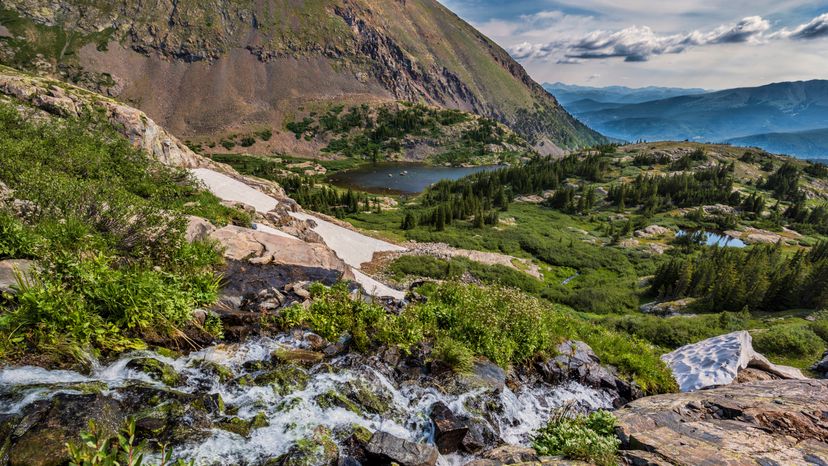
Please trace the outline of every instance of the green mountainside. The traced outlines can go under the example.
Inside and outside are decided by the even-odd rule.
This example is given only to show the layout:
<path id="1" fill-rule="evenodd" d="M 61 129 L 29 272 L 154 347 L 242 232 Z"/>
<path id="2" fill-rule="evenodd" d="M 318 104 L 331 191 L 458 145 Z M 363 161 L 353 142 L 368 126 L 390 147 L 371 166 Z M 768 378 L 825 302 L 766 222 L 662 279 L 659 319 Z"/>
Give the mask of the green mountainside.
<path id="1" fill-rule="evenodd" d="M 502 49 L 434 0 L 387 2 L 320 0 L 301 2 L 278 0 L 260 2 L 227 0 L 156 2 L 67 0 L 58 2 L 5 0 L 0 3 L 0 62 L 9 65 L 56 76 L 134 104 L 180 137 L 191 138 L 269 129 L 275 134 L 269 142 L 256 147 L 262 151 L 311 155 L 318 153 L 319 143 L 294 138 L 284 125 L 332 105 L 410 101 L 471 112 L 498 120 L 516 131 L 541 153 L 560 153 L 562 149 L 602 143 L 605 139 L 573 118 Z"/>

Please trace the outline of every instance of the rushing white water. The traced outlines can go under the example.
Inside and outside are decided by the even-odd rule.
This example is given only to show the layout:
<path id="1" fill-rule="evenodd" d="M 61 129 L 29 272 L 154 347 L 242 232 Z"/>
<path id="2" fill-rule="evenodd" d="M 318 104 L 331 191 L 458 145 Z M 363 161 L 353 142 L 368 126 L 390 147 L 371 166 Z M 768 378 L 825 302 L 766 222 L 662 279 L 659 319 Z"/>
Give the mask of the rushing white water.
<path id="1" fill-rule="evenodd" d="M 307 342 L 286 334 L 276 338 L 253 339 L 242 344 L 219 345 L 175 359 L 167 358 L 151 352 L 137 352 L 124 357 L 107 366 L 95 367 L 89 375 L 68 371 L 50 371 L 33 367 L 7 368 L 0 370 L 0 413 L 18 412 L 33 401 L 46 398 L 58 392 L 81 392 L 83 385 L 98 384 L 105 393 L 136 383 L 164 385 L 145 374 L 127 368 L 128 362 L 137 357 L 151 357 L 171 365 L 186 377 L 187 383 L 175 390 L 196 394 L 220 394 L 226 405 L 238 410 L 236 417 L 247 420 L 264 415 L 270 425 L 253 430 L 248 438 L 217 428 L 210 431 L 206 439 L 194 444 L 176 446 L 176 455 L 194 459 L 198 465 L 257 464 L 285 453 L 296 441 L 311 437 L 317 426 L 325 426 L 333 432 L 354 426 L 361 426 L 371 431 L 385 431 L 410 441 L 433 441 L 433 428 L 428 416 L 431 406 L 438 401 L 445 403 L 458 415 L 478 416 L 480 411 L 472 408 L 476 399 L 487 396 L 487 403 L 495 402 L 500 408 L 487 413 L 488 422 L 505 442 L 526 445 L 531 433 L 545 423 L 553 410 L 567 403 L 576 403 L 586 409 L 608 408 L 613 400 L 608 394 L 574 383 L 552 386 L 541 383 L 523 386 L 515 392 L 507 387 L 497 392 L 479 388 L 461 393 L 446 393 L 434 387 L 411 382 L 398 383 L 385 375 L 392 373 L 383 363 L 373 360 L 368 364 L 361 358 L 355 362 L 347 355 L 310 368 L 307 386 L 283 396 L 270 386 L 222 382 L 217 375 L 205 369 L 201 361 L 211 361 L 225 366 L 237 377 L 252 373 L 245 369 L 251 362 L 268 361 L 273 351 L 286 346 L 303 347 Z M 388 402 L 390 408 L 381 415 L 362 410 L 358 413 L 326 402 L 320 407 L 320 396 L 342 390 L 350 384 L 366 387 Z M 441 457 L 440 464 L 446 465 L 466 463 L 470 458 L 455 454 Z"/>

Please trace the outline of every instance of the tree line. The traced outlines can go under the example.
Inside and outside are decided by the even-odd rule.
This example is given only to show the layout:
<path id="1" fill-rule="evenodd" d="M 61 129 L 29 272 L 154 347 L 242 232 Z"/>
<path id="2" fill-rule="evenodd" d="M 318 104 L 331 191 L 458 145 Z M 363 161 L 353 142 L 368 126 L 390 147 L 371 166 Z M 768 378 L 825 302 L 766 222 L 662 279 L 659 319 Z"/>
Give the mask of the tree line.
<path id="1" fill-rule="evenodd" d="M 698 297 L 697 308 L 712 312 L 746 309 L 753 311 L 773 311 L 795 308 L 812 308 L 819 309 L 828 306 L 828 241 L 822 241 L 808 251 L 801 250 L 790 256 L 785 255 L 780 244 L 772 245 L 759 245 L 746 249 L 723 247 L 705 247 L 694 257 L 674 258 L 659 267 L 651 283 L 651 292 L 663 299 L 676 299 L 686 297 Z"/>

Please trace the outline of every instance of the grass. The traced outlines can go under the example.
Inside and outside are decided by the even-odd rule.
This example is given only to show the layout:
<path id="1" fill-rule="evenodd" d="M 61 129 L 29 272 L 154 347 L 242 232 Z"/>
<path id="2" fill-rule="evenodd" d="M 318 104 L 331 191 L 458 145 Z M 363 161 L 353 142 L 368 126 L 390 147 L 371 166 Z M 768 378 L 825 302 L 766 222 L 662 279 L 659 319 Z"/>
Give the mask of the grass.
<path id="1" fill-rule="evenodd" d="M 223 206 L 217 198 L 201 190 L 185 172 L 167 168 L 137 149 L 105 123 L 93 117 L 35 123 L 20 116 L 15 108 L 0 104 L 0 145 L 5 157 L 0 169 L 0 178 L 27 207 L 20 210 L 0 209 L 0 258 L 27 258 L 36 260 L 36 271 L 21 283 L 17 295 L 0 298 L 0 359 L 17 359 L 33 353 L 42 353 L 48 361 L 60 364 L 82 357 L 83 353 L 115 352 L 144 346 L 143 338 L 174 340 L 190 322 L 192 309 L 212 303 L 218 294 L 219 280 L 213 269 L 222 259 L 213 244 L 204 242 L 190 244 L 184 239 L 185 214 L 199 214 L 220 225 L 231 222 L 250 223 L 249 214 Z M 221 326 L 211 325 L 211 330 L 219 335 Z"/>

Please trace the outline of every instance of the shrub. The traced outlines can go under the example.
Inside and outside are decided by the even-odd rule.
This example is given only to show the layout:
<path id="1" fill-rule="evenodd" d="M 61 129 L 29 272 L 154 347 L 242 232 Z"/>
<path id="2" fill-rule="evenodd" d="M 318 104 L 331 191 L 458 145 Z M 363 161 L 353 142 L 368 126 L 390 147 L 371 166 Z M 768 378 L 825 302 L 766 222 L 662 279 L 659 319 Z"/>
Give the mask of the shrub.
<path id="1" fill-rule="evenodd" d="M 255 144 L 255 138 L 251 136 L 246 136 L 241 139 L 240 144 L 243 147 L 249 147 Z"/>
<path id="2" fill-rule="evenodd" d="M 317 284 L 312 289 L 314 300 L 308 310 L 298 305 L 286 310 L 281 317 L 283 327 L 307 326 L 331 341 L 346 333 L 352 336 L 356 349 L 363 351 L 379 345 L 392 344 L 406 350 L 425 340 L 434 341 L 437 348 L 432 356 L 460 370 L 470 362 L 470 356 L 484 356 L 501 366 L 527 363 L 536 357 L 553 354 L 558 343 L 566 339 L 580 339 L 590 345 L 603 362 L 616 366 L 622 374 L 636 381 L 645 392 L 652 393 L 676 390 L 675 382 L 654 348 L 638 339 L 610 331 L 584 319 L 572 312 L 515 290 L 496 286 L 481 287 L 454 283 L 448 283 L 422 290 L 428 297 L 428 302 L 410 305 L 399 314 L 389 313 L 379 305 L 351 299 L 346 286 L 341 284 L 329 289 Z"/>
<path id="3" fill-rule="evenodd" d="M 30 203 L 19 217 L 0 211 L 0 257 L 30 257 L 38 259 L 39 269 L 29 283 L 24 283 L 17 295 L 3 302 L 0 318 L 0 358 L 13 357 L 27 350 L 38 350 L 60 359 L 81 357 L 82 352 L 118 351 L 144 346 L 139 339 L 148 336 L 175 337 L 179 328 L 189 322 L 192 308 L 213 302 L 217 297 L 218 279 L 213 270 L 221 258 L 212 243 L 188 244 L 184 238 L 184 214 L 196 212 L 218 223 L 250 217 L 236 210 L 224 207 L 216 197 L 200 189 L 188 173 L 164 166 L 133 146 L 106 122 L 95 117 L 35 122 L 21 118 L 13 107 L 0 103 L 0 145 L 3 149 L 0 180 L 15 191 L 15 196 Z"/>
<path id="4" fill-rule="evenodd" d="M 800 325 L 789 324 L 775 326 L 763 331 L 753 334 L 753 345 L 757 351 L 764 354 L 785 357 L 793 357 L 818 356 L 825 346 L 825 342 L 811 329 Z"/>
<path id="5" fill-rule="evenodd" d="M 8 213 L 0 211 L 0 259 L 5 259 L 10 258 L 14 259 L 31 258 L 35 256 L 40 242 L 39 238 L 27 227 L 21 222 Z"/>
<path id="6" fill-rule="evenodd" d="M 257 134 L 259 138 L 263 141 L 269 141 L 272 137 L 272 131 L 269 129 L 264 129 L 266 130 L 259 131 Z"/>
<path id="7" fill-rule="evenodd" d="M 828 343 L 828 312 L 824 311 L 820 311 L 817 315 L 817 317 L 809 326 L 810 329 L 825 342 Z"/>
<path id="8" fill-rule="evenodd" d="M 616 457 L 620 441 L 615 435 L 614 431 L 616 420 L 611 413 L 601 410 L 592 413 L 587 416 L 579 415 L 572 417 L 568 416 L 566 410 L 559 410 L 546 426 L 537 432 L 533 440 L 533 446 L 538 453 L 545 456 L 560 455 L 570 459 L 588 461 L 600 466 L 613 466 L 617 464 Z"/>
<path id="9" fill-rule="evenodd" d="M 440 361 L 448 365 L 454 372 L 461 373 L 466 373 L 471 372 L 474 364 L 474 353 L 465 346 L 449 337 L 444 336 L 437 339 L 431 354 L 431 357 L 435 360 Z"/>

